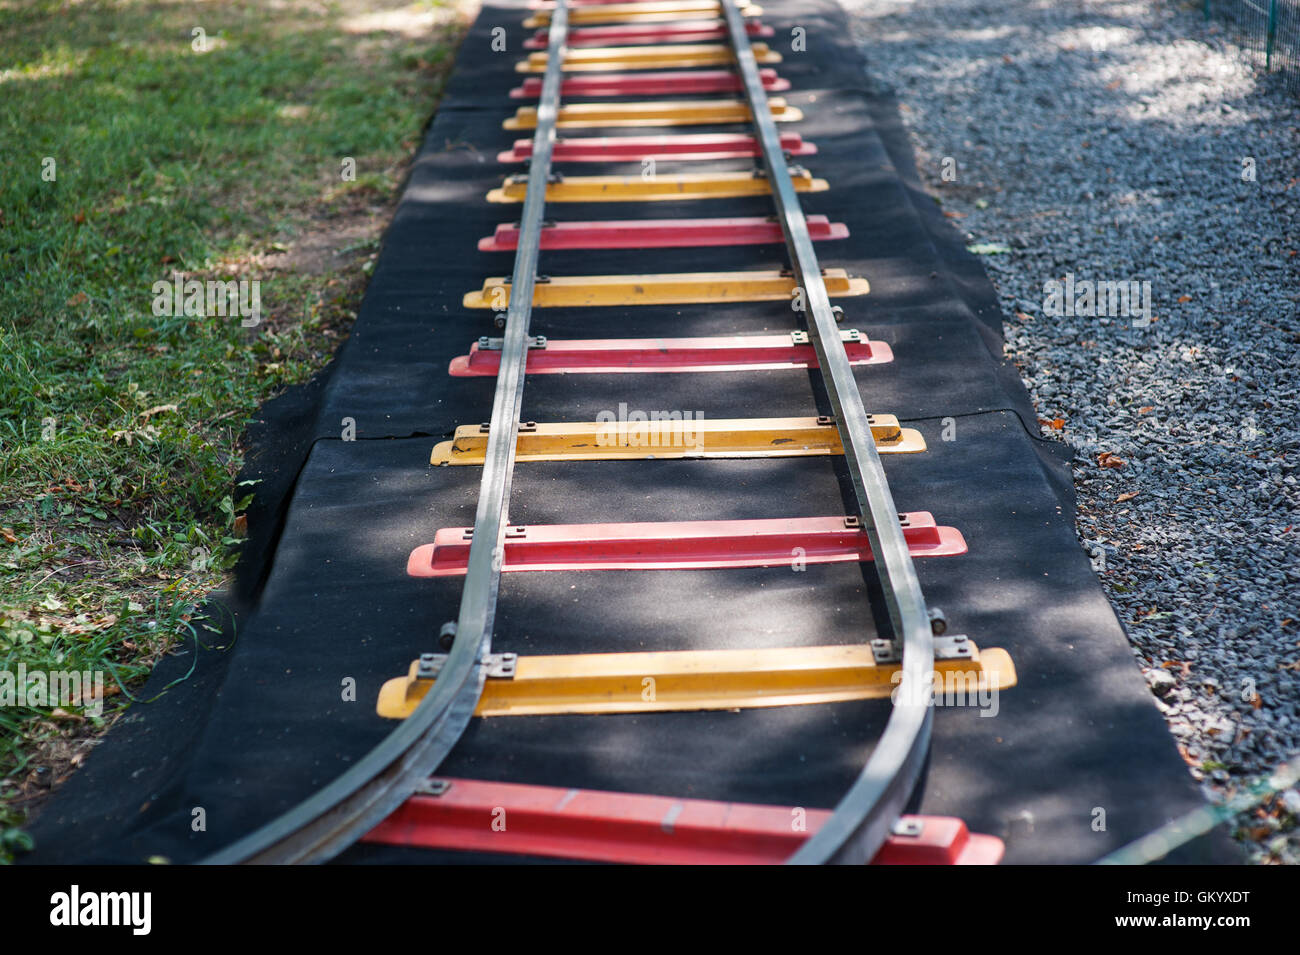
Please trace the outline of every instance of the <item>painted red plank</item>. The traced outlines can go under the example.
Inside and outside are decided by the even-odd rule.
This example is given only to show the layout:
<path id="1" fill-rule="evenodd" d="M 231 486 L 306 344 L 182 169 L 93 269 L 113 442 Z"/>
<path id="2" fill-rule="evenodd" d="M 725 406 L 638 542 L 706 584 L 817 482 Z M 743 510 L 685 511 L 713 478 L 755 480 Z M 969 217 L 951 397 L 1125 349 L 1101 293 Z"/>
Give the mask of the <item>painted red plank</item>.
<path id="1" fill-rule="evenodd" d="M 502 572 L 574 570 L 650 570 L 751 567 L 787 565 L 796 559 L 805 564 L 873 560 L 867 533 L 859 528 L 847 528 L 843 517 L 742 520 L 511 526 L 504 545 Z M 433 543 L 416 548 L 408 558 L 407 575 L 421 578 L 465 575 L 473 528 L 439 528 Z M 968 548 L 962 535 L 956 528 L 937 526 L 930 512 L 913 512 L 900 515 L 910 554 L 915 558 L 964 554 Z"/>
<path id="2" fill-rule="evenodd" d="M 364 842 L 420 848 L 486 852 L 629 864 L 770 864 L 783 862 L 823 825 L 831 812 L 823 810 L 469 780 L 455 778 L 437 780 L 441 795 L 415 795 L 365 837 Z M 1003 843 L 994 837 L 971 834 L 961 820 L 948 817 L 903 816 L 915 834 L 891 836 L 871 864 L 880 865 L 949 865 L 996 864 L 1003 855 Z"/>
<path id="3" fill-rule="evenodd" d="M 784 241 L 779 223 L 763 217 L 737 217 L 716 219 L 575 221 L 555 223 L 541 228 L 540 249 L 591 249 L 668 248 L 768 244 L 780 244 Z M 482 251 L 513 251 L 517 246 L 520 228 L 512 223 L 503 223 L 496 228 L 493 235 L 480 240 L 477 247 Z M 831 223 L 823 216 L 808 216 L 809 230 L 814 241 L 842 239 L 848 237 L 848 228 L 841 223 Z"/>
<path id="4" fill-rule="evenodd" d="M 526 360 L 526 374 L 595 373 L 670 373 L 819 368 L 812 344 L 797 344 L 787 335 L 644 339 L 602 339 L 548 340 L 545 348 L 530 350 Z M 454 377 L 495 376 L 499 370 L 501 351 L 473 345 L 469 353 L 452 360 L 449 371 Z M 851 365 L 888 363 L 894 359 L 889 345 L 861 337 L 843 343 Z"/>

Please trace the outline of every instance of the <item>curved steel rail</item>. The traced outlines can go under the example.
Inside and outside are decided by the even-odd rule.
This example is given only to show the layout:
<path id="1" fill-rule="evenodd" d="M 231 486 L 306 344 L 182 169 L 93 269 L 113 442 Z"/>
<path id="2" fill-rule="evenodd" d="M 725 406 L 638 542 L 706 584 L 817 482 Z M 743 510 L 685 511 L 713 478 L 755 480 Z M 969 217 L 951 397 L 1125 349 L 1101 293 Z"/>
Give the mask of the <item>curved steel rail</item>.
<path id="1" fill-rule="evenodd" d="M 804 289 L 809 318 L 807 325 L 839 430 L 864 529 L 868 535 L 896 640 L 901 641 L 903 660 L 901 688 L 884 731 L 862 773 L 823 826 L 787 861 L 798 864 L 867 863 L 883 844 L 919 780 L 929 748 L 932 718 L 928 686 L 934 664 L 932 635 L 924 600 L 857 386 L 842 343 L 798 196 L 794 189 L 741 14 L 733 0 L 721 0 L 767 174 L 798 285 Z"/>
<path id="2" fill-rule="evenodd" d="M 532 300 L 547 185 L 551 165 L 568 21 L 567 0 L 557 0 L 549 30 L 547 67 L 544 77 L 514 272 L 473 537 L 453 645 L 433 687 L 410 716 L 348 772 L 283 815 L 230 846 L 203 860 L 207 864 L 324 862 L 343 851 L 400 806 L 435 771 L 466 729 L 482 691 L 485 675 L 484 657 L 490 652 L 521 407 Z"/>

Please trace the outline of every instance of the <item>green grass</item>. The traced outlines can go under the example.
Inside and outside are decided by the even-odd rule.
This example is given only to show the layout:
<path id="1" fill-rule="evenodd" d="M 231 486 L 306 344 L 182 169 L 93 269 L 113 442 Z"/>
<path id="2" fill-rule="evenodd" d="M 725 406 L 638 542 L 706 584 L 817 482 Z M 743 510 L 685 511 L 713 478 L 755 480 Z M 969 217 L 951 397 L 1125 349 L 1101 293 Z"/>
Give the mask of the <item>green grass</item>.
<path id="1" fill-rule="evenodd" d="M 266 257 L 294 249 L 297 238 L 339 228 L 389 200 L 429 115 L 465 24 L 464 14 L 435 2 L 212 2 L 199 5 L 128 0 L 0 0 L 0 424 L 0 671 L 104 670 L 111 697 L 101 717 L 76 706 L 0 706 L 0 859 L 22 844 L 21 811 L 80 760 L 78 741 L 102 729 L 168 648 L 189 632 L 189 614 L 238 556 L 238 517 L 250 488 L 236 488 L 242 423 L 264 399 L 322 367 L 353 317 L 368 265 L 365 254 L 321 267 L 271 268 Z M 237 318 L 154 315 L 152 285 L 177 271 L 202 279 L 260 279 L 262 324 L 245 329 Z M 366 29 L 355 17 L 391 11 L 400 27 L 417 14 L 437 20 L 422 32 Z M 194 51 L 193 29 L 204 29 L 210 49 Z M 340 175 L 346 157 L 355 159 L 355 181 Z"/>

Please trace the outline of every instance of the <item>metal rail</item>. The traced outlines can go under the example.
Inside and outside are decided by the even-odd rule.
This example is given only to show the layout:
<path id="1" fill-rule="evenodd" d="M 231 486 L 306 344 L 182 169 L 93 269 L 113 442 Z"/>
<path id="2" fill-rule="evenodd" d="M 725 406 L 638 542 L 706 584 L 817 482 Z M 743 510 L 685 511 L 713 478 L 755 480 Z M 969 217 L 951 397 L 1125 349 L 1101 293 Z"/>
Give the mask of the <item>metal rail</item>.
<path id="1" fill-rule="evenodd" d="M 485 656 L 490 652 L 524 383 L 524 370 L 547 183 L 549 179 L 568 26 L 567 0 L 557 0 L 549 26 L 548 53 L 504 332 L 504 339 L 469 562 L 452 646 L 432 688 L 412 714 L 352 769 L 284 815 L 203 861 L 208 864 L 324 862 L 339 854 L 394 811 L 429 778 L 456 743 L 471 719 L 486 677 Z"/>
<path id="2" fill-rule="evenodd" d="M 741 14 L 733 0 L 721 0 L 768 179 L 798 285 L 804 290 L 808 317 L 807 325 L 834 414 L 864 528 L 868 535 L 896 640 L 901 642 L 903 664 L 900 692 L 884 731 L 862 773 L 823 826 L 788 860 L 795 864 L 867 863 L 884 843 L 918 781 L 929 748 L 932 718 L 928 683 L 934 664 L 932 633 L 922 593 L 898 519 L 898 514 L 876 449 L 858 387 L 845 352 L 804 215 L 788 169 Z"/>

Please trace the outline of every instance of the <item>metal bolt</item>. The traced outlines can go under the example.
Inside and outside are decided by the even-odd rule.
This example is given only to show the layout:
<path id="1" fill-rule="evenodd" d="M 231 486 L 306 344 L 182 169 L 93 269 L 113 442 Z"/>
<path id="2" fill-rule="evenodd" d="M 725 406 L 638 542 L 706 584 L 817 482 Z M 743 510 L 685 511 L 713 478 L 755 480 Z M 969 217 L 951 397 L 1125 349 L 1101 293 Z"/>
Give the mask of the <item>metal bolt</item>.
<path id="1" fill-rule="evenodd" d="M 453 645 L 457 631 L 457 623 L 453 621 L 444 624 L 440 629 L 438 640 L 439 646 L 444 650 L 449 651 Z"/>
<path id="2" fill-rule="evenodd" d="M 941 609 L 935 608 L 929 609 L 929 616 L 932 634 L 936 636 L 942 635 L 947 630 L 947 622 L 946 617 Z"/>

